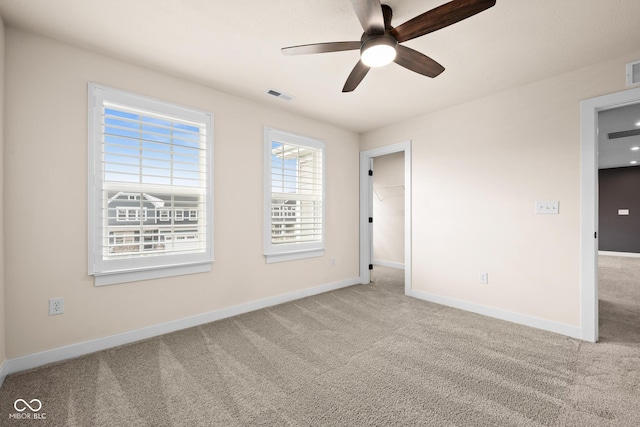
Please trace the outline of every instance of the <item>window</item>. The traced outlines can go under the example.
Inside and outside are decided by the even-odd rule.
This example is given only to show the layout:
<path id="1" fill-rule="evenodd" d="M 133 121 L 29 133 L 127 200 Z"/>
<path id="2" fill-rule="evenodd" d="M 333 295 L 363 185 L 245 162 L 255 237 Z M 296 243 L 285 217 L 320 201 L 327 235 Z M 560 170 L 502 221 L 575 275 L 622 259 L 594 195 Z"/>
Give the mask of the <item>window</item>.
<path id="1" fill-rule="evenodd" d="M 268 263 L 318 256 L 323 254 L 324 246 L 324 142 L 322 141 L 265 127 L 264 150 L 265 163 L 264 228 L 264 252 Z"/>
<path id="2" fill-rule="evenodd" d="M 170 219 L 170 210 L 166 209 L 160 209 L 159 212 L 159 220 L 162 221 L 169 221 Z"/>
<path id="3" fill-rule="evenodd" d="M 213 260 L 212 235 L 212 116 L 208 113 L 90 83 L 89 93 L 89 273 L 95 276 L 96 285 L 101 285 L 209 271 Z M 185 212 L 197 211 L 196 217 L 183 221 Z"/>
<path id="4" fill-rule="evenodd" d="M 119 222 L 135 222 L 140 221 L 140 207 L 129 207 L 131 208 L 116 207 L 116 220 Z M 147 212 L 147 208 L 143 206 L 142 211 L 142 216 L 144 222 L 148 219 Z"/>

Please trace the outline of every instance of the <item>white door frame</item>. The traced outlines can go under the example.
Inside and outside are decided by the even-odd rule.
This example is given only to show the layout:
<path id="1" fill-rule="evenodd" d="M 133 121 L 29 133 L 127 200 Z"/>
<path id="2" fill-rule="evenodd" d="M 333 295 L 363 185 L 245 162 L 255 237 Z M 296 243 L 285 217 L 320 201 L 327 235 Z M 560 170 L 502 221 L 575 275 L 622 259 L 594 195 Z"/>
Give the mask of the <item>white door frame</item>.
<path id="1" fill-rule="evenodd" d="M 640 102 L 640 87 L 580 101 L 581 113 L 581 225 L 580 230 L 581 244 L 581 339 L 595 343 L 598 339 L 598 240 L 596 236 L 598 229 L 598 112 Z"/>
<path id="2" fill-rule="evenodd" d="M 405 295 L 409 295 L 411 290 L 411 262 L 412 258 L 411 251 L 411 198 L 412 194 L 411 187 L 411 140 L 399 143 L 360 152 L 360 277 L 362 285 L 370 282 L 370 276 L 369 263 L 373 262 L 370 255 L 372 242 L 369 230 L 369 211 L 372 200 L 372 193 L 370 185 L 370 178 L 368 174 L 371 159 L 384 155 L 399 152 L 404 152 L 404 169 L 405 203 L 404 237 Z"/>

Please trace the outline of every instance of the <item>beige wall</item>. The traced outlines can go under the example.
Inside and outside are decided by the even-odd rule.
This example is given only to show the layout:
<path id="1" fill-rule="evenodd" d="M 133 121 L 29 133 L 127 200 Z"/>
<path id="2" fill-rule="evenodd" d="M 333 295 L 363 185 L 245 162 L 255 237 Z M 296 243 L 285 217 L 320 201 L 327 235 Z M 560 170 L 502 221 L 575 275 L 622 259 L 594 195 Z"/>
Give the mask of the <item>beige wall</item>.
<path id="1" fill-rule="evenodd" d="M 5 201 L 6 235 L 7 357 L 11 358 L 140 328 L 265 298 L 358 277 L 358 134 L 222 93 L 213 89 L 11 28 L 6 29 L 6 186 Z M 95 288 L 87 270 L 87 86 L 90 81 L 210 111 L 214 114 L 214 217 L 215 262 L 210 273 Z M 263 125 L 271 126 L 325 140 L 327 144 L 326 252 L 324 257 L 267 265 L 262 254 Z M 48 316 L 48 300 L 52 297 L 65 297 L 65 315 Z"/>
<path id="2" fill-rule="evenodd" d="M 358 276 L 358 151 L 412 139 L 413 189 L 413 289 L 579 327 L 579 191 L 580 185 L 579 100 L 624 89 L 624 64 L 640 58 L 639 52 L 373 131 L 360 136 L 344 130 L 216 91 L 207 87 L 7 27 L 4 63 L 5 74 L 4 197 L 0 197 L 5 226 L 4 278 L 0 278 L 0 299 L 4 285 L 5 303 L 0 303 L 0 323 L 4 309 L 5 328 L 0 327 L 0 360 L 72 344 Z M 88 80 L 211 111 L 215 118 L 215 262 L 211 273 L 96 288 L 87 273 L 87 85 Z M 327 141 L 327 250 L 324 257 L 293 262 L 266 265 L 262 253 L 262 129 L 265 124 Z M 560 216 L 533 215 L 534 200 L 560 200 Z M 51 317 L 47 313 L 48 298 L 65 297 L 65 314 Z M 489 285 L 478 285 L 478 273 L 489 272 Z"/>
<path id="3" fill-rule="evenodd" d="M 405 218 L 404 199 L 404 152 L 399 152 L 373 158 L 374 164 L 373 187 L 374 191 L 373 200 L 373 254 L 374 262 L 378 261 L 404 264 L 404 224 Z"/>
<path id="4" fill-rule="evenodd" d="M 5 278 L 4 255 L 4 155 L 4 62 L 5 31 L 4 22 L 0 16 L 0 368 L 6 359 L 5 334 Z"/>
<path id="5" fill-rule="evenodd" d="M 625 63 L 640 59 L 640 52 L 537 82 L 370 132 L 362 136 L 361 149 L 368 149 L 412 139 L 412 206 L 413 289 L 474 304 L 522 314 L 572 326 L 580 326 L 580 248 L 579 244 L 580 198 L 580 100 L 625 89 Z M 560 200 L 560 215 L 533 215 L 535 200 Z M 479 272 L 489 272 L 489 285 L 479 285 Z"/>

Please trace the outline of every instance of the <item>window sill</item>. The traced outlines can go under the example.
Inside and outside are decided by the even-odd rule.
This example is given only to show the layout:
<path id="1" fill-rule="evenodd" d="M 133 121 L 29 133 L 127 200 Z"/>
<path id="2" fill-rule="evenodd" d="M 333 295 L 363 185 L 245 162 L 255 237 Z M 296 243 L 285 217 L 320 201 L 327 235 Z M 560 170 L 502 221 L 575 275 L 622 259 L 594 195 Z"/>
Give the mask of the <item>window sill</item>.
<path id="1" fill-rule="evenodd" d="M 316 249 L 314 250 L 302 251 L 296 252 L 292 252 L 276 254 L 265 254 L 267 264 L 296 260 L 324 256 L 324 249 Z"/>
<path id="2" fill-rule="evenodd" d="M 105 274 L 95 275 L 95 286 L 101 286 L 140 281 L 147 280 L 170 277 L 207 272 L 211 272 L 211 263 L 205 263 L 161 268 L 157 268 L 146 270 L 121 272 Z"/>

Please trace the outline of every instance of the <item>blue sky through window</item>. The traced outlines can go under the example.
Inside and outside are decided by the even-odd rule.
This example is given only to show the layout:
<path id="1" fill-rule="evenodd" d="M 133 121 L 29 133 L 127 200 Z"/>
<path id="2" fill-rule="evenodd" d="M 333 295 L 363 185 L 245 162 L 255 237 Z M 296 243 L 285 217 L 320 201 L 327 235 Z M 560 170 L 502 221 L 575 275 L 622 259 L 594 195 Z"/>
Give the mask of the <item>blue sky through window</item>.
<path id="1" fill-rule="evenodd" d="M 272 142 L 272 154 L 271 158 L 272 176 L 272 193 L 296 193 L 298 190 L 298 161 L 297 156 L 293 157 L 285 153 L 285 149 L 291 149 L 291 146 L 286 146 L 279 142 Z"/>
<path id="2" fill-rule="evenodd" d="M 105 108 L 104 125 L 104 169 L 106 181 L 196 187 L 200 186 L 203 173 L 203 165 L 201 143 L 202 137 L 199 126 L 134 113 L 113 108 Z"/>

